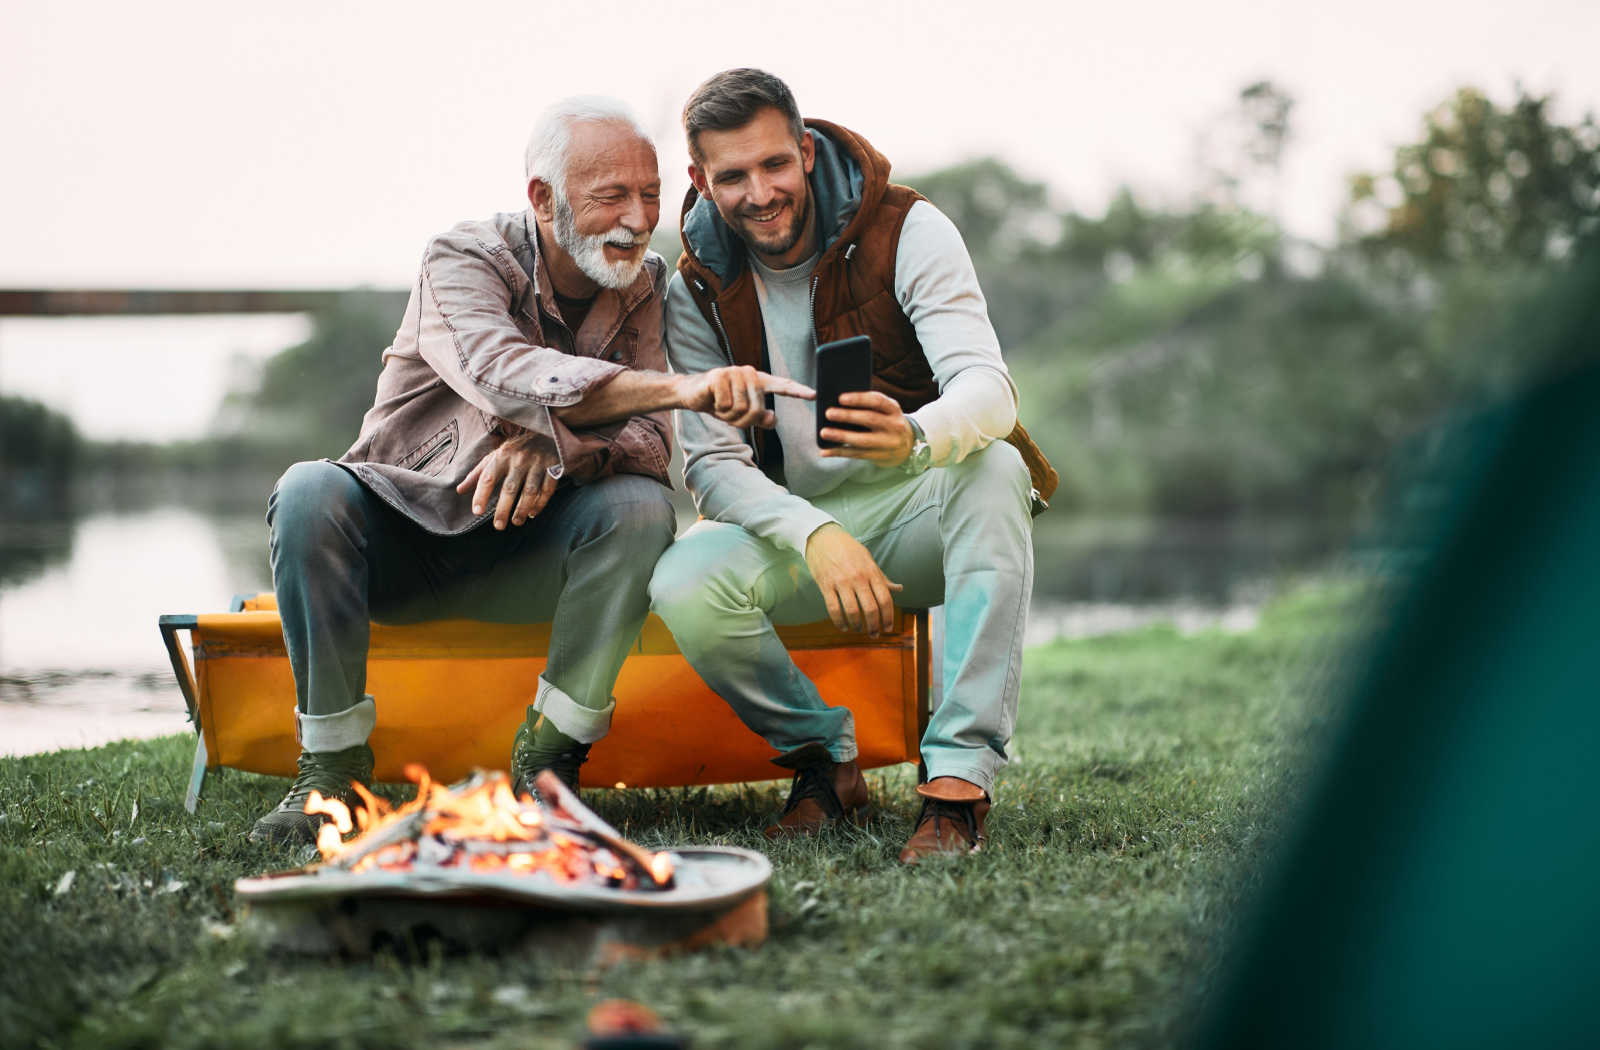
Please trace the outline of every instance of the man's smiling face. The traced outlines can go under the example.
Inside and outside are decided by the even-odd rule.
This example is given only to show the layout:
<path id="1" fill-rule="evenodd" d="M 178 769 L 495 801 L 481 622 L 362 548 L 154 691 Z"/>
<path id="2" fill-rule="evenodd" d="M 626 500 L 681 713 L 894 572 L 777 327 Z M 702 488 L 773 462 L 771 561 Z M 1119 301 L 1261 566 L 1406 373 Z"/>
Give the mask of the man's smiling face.
<path id="1" fill-rule="evenodd" d="M 660 183 L 654 147 L 625 123 L 614 121 L 578 121 L 572 125 L 564 187 L 548 187 L 537 181 L 530 189 L 530 198 L 541 218 L 549 223 L 556 249 L 565 254 L 583 275 L 600 286 L 619 289 L 628 287 L 638 274 L 660 213 Z"/>
<path id="2" fill-rule="evenodd" d="M 742 127 L 725 131 L 703 130 L 697 135 L 698 160 L 690 166 L 690 175 L 699 194 L 712 201 L 720 216 L 763 261 L 774 268 L 786 268 L 806 259 L 814 250 L 811 201 L 807 179 L 814 163 L 814 147 L 810 131 L 797 143 L 782 112 L 768 106 Z"/>

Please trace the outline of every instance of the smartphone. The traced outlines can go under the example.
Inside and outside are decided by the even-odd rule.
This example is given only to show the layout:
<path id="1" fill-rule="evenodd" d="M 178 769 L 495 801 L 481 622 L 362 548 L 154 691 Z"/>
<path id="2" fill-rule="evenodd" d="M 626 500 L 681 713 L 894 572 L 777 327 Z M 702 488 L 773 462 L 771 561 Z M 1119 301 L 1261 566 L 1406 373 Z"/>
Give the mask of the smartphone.
<path id="1" fill-rule="evenodd" d="M 822 448 L 839 447 L 840 442 L 823 439 L 819 434 L 824 427 L 852 430 L 865 429 L 829 421 L 826 414 L 828 408 L 837 406 L 841 393 L 870 390 L 872 378 L 871 337 L 863 335 L 830 342 L 819 346 L 816 353 L 816 425 L 818 446 Z"/>

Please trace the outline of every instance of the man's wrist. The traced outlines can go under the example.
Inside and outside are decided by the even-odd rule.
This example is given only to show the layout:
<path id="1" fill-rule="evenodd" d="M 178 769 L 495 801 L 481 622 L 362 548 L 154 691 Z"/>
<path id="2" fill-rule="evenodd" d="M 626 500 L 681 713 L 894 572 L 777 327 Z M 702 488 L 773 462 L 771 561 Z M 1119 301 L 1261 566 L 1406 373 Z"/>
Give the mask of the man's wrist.
<path id="1" fill-rule="evenodd" d="M 665 373 L 667 382 L 667 407 L 676 410 L 682 410 L 691 408 L 690 397 L 690 376 L 673 372 Z"/>
<path id="2" fill-rule="evenodd" d="M 807 535 L 801 552 L 803 556 L 809 557 L 811 544 L 820 537 L 825 537 L 827 528 L 834 527 L 842 530 L 843 526 L 836 520 L 830 519 L 818 525 Z"/>
<path id="3" fill-rule="evenodd" d="M 633 414 L 644 414 L 657 411 L 677 409 L 686 407 L 688 377 L 669 372 L 657 372 L 652 370 L 632 369 L 627 374 L 638 392 Z"/>
<path id="4" fill-rule="evenodd" d="M 904 417 L 910 431 L 911 443 L 908 453 L 899 465 L 901 470 L 910 475 L 916 475 L 926 471 L 931 464 L 931 448 L 919 423 L 909 415 Z"/>
<path id="5" fill-rule="evenodd" d="M 678 394 L 677 377 L 670 373 L 616 366 L 616 370 L 591 387 L 577 403 L 552 409 L 554 414 L 569 426 L 596 426 L 675 407 Z"/>

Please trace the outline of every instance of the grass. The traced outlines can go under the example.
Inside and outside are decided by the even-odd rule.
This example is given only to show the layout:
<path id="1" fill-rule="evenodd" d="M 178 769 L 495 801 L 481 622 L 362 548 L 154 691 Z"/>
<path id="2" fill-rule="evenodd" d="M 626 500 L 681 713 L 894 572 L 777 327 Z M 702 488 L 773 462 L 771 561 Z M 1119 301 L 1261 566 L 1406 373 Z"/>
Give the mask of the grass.
<path id="1" fill-rule="evenodd" d="M 1319 732 L 1334 638 L 1351 621 L 1352 589 L 1328 584 L 1299 588 L 1273 604 L 1250 633 L 1183 636 L 1164 626 L 1029 651 L 1013 762 L 1002 776 L 984 855 L 907 870 L 893 860 L 915 816 L 910 769 L 871 774 L 885 814 L 872 827 L 772 846 L 758 832 L 782 801 L 784 786 L 590 793 L 590 803 L 644 845 L 719 843 L 763 849 L 773 861 L 772 934 L 765 946 L 593 969 L 559 965 L 527 954 L 353 963 L 277 956 L 239 931 L 233 879 L 299 863 L 293 851 L 248 845 L 243 833 L 280 796 L 284 781 L 236 773 L 213 779 L 197 817 L 181 808 L 192 742 L 187 735 L 0 761 L 0 1047 L 303 1046 L 574 1047 L 593 1003 L 615 995 L 645 1002 L 699 1047 L 997 1047 L 1169 1045 L 1181 1037 L 1187 1015 L 1217 965 L 1230 923 L 1250 889 Z"/>

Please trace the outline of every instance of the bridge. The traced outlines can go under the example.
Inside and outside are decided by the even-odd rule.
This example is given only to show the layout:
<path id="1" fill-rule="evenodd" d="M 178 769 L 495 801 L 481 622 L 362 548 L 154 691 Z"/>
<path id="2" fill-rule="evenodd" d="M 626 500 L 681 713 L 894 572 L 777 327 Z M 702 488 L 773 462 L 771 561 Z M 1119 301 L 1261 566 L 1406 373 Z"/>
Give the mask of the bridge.
<path id="1" fill-rule="evenodd" d="M 359 288 L 355 289 L 297 289 L 275 290 L 233 289 L 0 289 L 0 317 L 142 316 L 214 314 L 289 313 L 317 312 L 333 306 L 342 295 L 358 292 L 395 298 L 397 311 L 404 308 L 406 290 Z"/>

